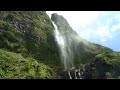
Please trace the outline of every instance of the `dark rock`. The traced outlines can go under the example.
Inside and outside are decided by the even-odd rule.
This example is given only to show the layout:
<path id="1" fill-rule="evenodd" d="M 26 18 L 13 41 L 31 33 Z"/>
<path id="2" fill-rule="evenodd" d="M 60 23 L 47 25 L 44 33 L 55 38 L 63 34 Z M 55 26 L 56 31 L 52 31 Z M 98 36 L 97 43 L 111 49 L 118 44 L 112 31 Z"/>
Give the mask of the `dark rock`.
<path id="1" fill-rule="evenodd" d="M 59 76 L 60 74 L 61 79 L 70 79 L 69 74 L 68 76 L 68 71 L 58 70 L 56 70 L 56 72 Z"/>
<path id="2" fill-rule="evenodd" d="M 39 60 L 44 60 L 44 57 L 40 54 L 38 54 L 34 57 Z"/>

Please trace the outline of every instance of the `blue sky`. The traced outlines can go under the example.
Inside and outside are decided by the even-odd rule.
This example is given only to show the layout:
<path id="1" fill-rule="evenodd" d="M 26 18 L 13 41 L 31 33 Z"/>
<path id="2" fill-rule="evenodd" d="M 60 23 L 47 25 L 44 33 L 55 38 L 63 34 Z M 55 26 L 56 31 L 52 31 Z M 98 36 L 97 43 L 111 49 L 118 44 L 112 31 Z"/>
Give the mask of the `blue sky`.
<path id="1" fill-rule="evenodd" d="M 59 15 L 63 15 L 63 17 L 67 19 L 68 22 L 73 29 L 74 30 L 81 36 L 86 39 L 92 42 L 100 44 L 104 46 L 106 46 L 114 50 L 115 51 L 120 51 L 120 11 L 47 11 L 47 13 L 50 17 L 52 13 L 58 13 Z"/>

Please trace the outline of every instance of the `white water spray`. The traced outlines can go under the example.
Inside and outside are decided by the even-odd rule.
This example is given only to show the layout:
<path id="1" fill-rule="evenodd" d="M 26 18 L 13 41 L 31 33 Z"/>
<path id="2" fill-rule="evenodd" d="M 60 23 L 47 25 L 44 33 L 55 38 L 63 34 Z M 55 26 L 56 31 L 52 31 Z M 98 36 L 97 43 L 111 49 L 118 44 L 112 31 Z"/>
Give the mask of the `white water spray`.
<path id="1" fill-rule="evenodd" d="M 60 32 L 59 31 L 57 27 L 53 21 L 51 22 L 53 23 L 55 30 L 54 31 L 54 35 L 58 44 L 60 51 L 61 56 L 61 60 L 64 66 L 65 70 L 69 69 L 73 67 L 73 54 L 70 47 L 71 45 L 71 40 L 69 39 L 64 35 Z"/>
<path id="2" fill-rule="evenodd" d="M 68 71 L 68 74 L 70 78 L 71 80 L 72 78 L 70 74 L 70 71 Z"/>
<path id="3" fill-rule="evenodd" d="M 76 74 L 77 70 L 75 70 L 75 79 L 77 79 L 77 78 Z"/>

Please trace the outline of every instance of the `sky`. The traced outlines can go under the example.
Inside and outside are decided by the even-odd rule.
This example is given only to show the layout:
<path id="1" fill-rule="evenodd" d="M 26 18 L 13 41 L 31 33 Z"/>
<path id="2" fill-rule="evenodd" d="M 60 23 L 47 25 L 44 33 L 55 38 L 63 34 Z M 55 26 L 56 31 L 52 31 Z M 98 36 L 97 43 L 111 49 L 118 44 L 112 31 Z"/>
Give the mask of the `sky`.
<path id="1" fill-rule="evenodd" d="M 120 51 L 120 11 L 47 11 L 47 15 L 48 14 L 50 18 L 52 13 L 57 13 L 58 15 L 62 15 L 68 22 L 69 24 L 73 29 L 74 30 L 82 37 L 92 42 L 97 43 L 110 48 L 114 50 L 115 51 Z"/>

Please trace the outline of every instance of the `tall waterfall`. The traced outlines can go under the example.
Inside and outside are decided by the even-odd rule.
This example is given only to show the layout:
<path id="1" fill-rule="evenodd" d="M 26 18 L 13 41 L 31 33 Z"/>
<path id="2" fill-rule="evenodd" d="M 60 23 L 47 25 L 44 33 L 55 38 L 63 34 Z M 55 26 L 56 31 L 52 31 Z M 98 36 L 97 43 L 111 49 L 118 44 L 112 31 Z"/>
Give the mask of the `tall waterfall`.
<path id="1" fill-rule="evenodd" d="M 67 70 L 73 67 L 73 53 L 71 49 L 71 42 L 70 38 L 69 38 L 64 34 L 61 33 L 58 29 L 56 24 L 52 21 L 53 24 L 55 29 L 54 31 L 54 35 L 60 50 L 61 60 L 62 64 L 64 65 L 64 69 Z"/>

